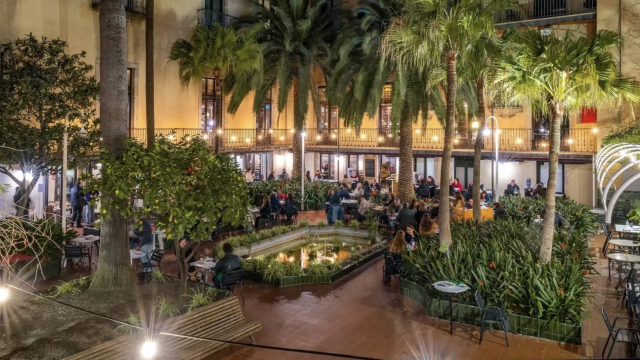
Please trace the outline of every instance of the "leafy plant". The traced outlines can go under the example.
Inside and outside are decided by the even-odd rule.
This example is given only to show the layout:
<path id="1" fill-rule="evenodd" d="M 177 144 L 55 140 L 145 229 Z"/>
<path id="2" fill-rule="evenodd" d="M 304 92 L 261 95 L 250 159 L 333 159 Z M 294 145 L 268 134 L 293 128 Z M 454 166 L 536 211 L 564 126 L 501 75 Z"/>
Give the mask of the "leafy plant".
<path id="1" fill-rule="evenodd" d="M 265 280 L 270 281 L 284 277 L 286 273 L 285 265 L 281 262 L 274 258 L 268 263 L 267 267 L 263 269 L 262 273 Z"/>
<path id="2" fill-rule="evenodd" d="M 627 217 L 630 220 L 628 221 L 637 222 L 635 223 L 640 222 L 640 201 L 636 201 L 633 208 L 628 212 Z"/>
<path id="3" fill-rule="evenodd" d="M 322 221 L 318 221 L 316 225 L 319 228 L 323 228 L 327 226 L 327 223 L 325 221 L 321 220 Z"/>
<path id="4" fill-rule="evenodd" d="M 286 263 L 285 268 L 285 276 L 298 276 L 303 274 L 303 271 L 300 263 L 298 262 L 289 262 L 291 263 Z"/>
<path id="5" fill-rule="evenodd" d="M 325 264 L 320 261 L 316 259 L 317 260 L 310 261 L 308 265 L 304 270 L 305 274 L 310 275 L 317 276 L 324 275 L 330 272 L 329 271 L 329 270 Z"/>
<path id="6" fill-rule="evenodd" d="M 171 281 L 171 277 L 168 275 L 158 270 L 154 270 L 150 275 L 150 277 L 152 282 L 162 283 L 166 282 Z"/>
<path id="7" fill-rule="evenodd" d="M 174 317 L 175 315 L 179 314 L 179 308 L 172 303 L 163 296 L 158 296 L 154 305 L 157 315 L 166 318 Z"/>
<path id="8" fill-rule="evenodd" d="M 338 220 L 334 222 L 334 227 L 344 227 L 344 222 L 340 220 Z"/>
<path id="9" fill-rule="evenodd" d="M 115 328 L 114 332 L 122 334 L 132 335 L 138 333 L 140 329 L 135 328 L 141 326 L 140 316 L 136 314 L 132 314 L 123 321 L 134 326 L 130 326 L 122 324 Z"/>
<path id="10" fill-rule="evenodd" d="M 57 297 L 65 295 L 75 295 L 80 293 L 88 287 L 90 282 L 91 277 L 85 277 L 76 279 L 66 282 L 62 282 L 58 285 L 54 286 L 49 289 L 49 296 L 53 297 Z"/>
<path id="11" fill-rule="evenodd" d="M 351 229 L 355 230 L 359 230 L 360 228 L 360 223 L 358 221 L 354 220 L 353 220 L 349 222 L 348 227 Z"/>
<path id="12" fill-rule="evenodd" d="M 199 287 L 198 288 L 192 289 L 192 293 L 190 295 L 186 295 L 189 299 L 185 305 L 187 307 L 187 311 L 190 312 L 196 309 L 210 304 L 214 302 L 217 294 L 216 293 L 217 290 L 214 288 L 210 288 L 206 289 Z"/>
<path id="13" fill-rule="evenodd" d="M 363 259 L 363 256 L 361 252 L 359 251 L 354 251 L 349 258 L 349 261 L 353 263 L 357 263 Z"/>
<path id="14" fill-rule="evenodd" d="M 343 267 L 341 263 L 337 261 L 334 261 L 334 262 L 328 265 L 329 271 L 330 273 L 336 272 L 342 269 L 342 267 Z"/>

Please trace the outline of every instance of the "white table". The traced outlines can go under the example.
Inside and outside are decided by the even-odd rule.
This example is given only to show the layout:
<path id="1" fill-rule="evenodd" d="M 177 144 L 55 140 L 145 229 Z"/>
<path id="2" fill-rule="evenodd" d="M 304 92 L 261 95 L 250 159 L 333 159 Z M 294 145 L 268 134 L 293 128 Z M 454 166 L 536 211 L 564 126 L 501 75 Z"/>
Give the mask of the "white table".
<path id="1" fill-rule="evenodd" d="M 358 202 L 357 200 L 353 199 L 345 199 L 341 201 L 341 204 L 357 204 Z"/>
<path id="2" fill-rule="evenodd" d="M 628 277 L 633 275 L 634 267 L 636 263 L 640 263 L 640 256 L 631 254 L 621 253 L 613 253 L 611 254 L 607 254 L 608 259 L 616 261 L 620 264 L 618 273 L 619 277 L 619 281 L 615 288 L 616 290 L 622 284 L 621 263 L 629 263 L 631 266 Z"/>
<path id="3" fill-rule="evenodd" d="M 630 226 L 622 224 L 616 224 L 615 226 L 616 232 L 621 233 L 628 234 L 632 234 L 636 235 L 640 234 L 640 227 L 636 226 Z"/>
<path id="4" fill-rule="evenodd" d="M 212 273 L 211 272 L 210 270 L 216 265 L 216 261 L 215 261 L 211 258 L 204 258 L 204 259 L 194 262 L 190 263 L 190 265 L 199 268 L 203 269 L 204 274 L 205 276 L 204 280 L 205 284 L 207 284 L 209 279 L 208 278 L 208 274 Z"/>
<path id="5" fill-rule="evenodd" d="M 97 236 L 93 235 L 89 235 L 87 236 L 81 236 L 70 240 L 71 243 L 74 243 L 80 245 L 88 246 L 92 246 L 101 239 Z"/>
<path id="6" fill-rule="evenodd" d="M 133 265 L 133 260 L 136 259 L 140 259 L 145 256 L 145 254 L 139 251 L 133 250 L 134 249 L 130 250 L 131 265 Z"/>
<path id="7" fill-rule="evenodd" d="M 609 244 L 622 247 L 640 247 L 640 241 L 632 240 L 614 239 L 609 241 Z"/>
<path id="8" fill-rule="evenodd" d="M 453 321 L 452 302 L 452 298 L 456 295 L 468 291 L 470 288 L 464 284 L 456 281 L 439 281 L 431 285 L 438 291 L 444 293 L 448 296 L 450 307 L 450 334 L 453 335 Z"/>

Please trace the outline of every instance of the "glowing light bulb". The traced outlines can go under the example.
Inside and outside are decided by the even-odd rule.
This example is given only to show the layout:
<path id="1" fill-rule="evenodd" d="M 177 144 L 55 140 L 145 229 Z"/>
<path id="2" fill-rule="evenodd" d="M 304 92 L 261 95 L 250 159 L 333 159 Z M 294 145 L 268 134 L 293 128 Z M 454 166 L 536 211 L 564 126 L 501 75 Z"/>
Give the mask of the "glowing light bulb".
<path id="1" fill-rule="evenodd" d="M 390 138 L 393 136 L 390 132 L 388 135 L 389 139 Z"/>
<path id="2" fill-rule="evenodd" d="M 9 296 L 9 289 L 5 287 L 1 287 L 0 290 L 0 303 L 3 303 L 8 300 Z"/>
<path id="3" fill-rule="evenodd" d="M 250 139 L 248 138 L 246 138 L 245 141 L 246 143 L 250 143 Z"/>
<path id="4" fill-rule="evenodd" d="M 29 182 L 31 182 L 33 179 L 33 174 L 31 172 L 28 172 L 24 173 L 24 179 Z"/>
<path id="5" fill-rule="evenodd" d="M 597 134 L 599 130 L 598 129 L 598 128 L 593 128 L 592 131 L 592 133 L 596 134 L 596 132 Z"/>
<path id="6" fill-rule="evenodd" d="M 331 138 L 334 139 L 336 138 L 336 134 L 331 134 Z"/>
<path id="7" fill-rule="evenodd" d="M 523 143 L 522 142 L 522 140 L 523 139 L 520 138 L 516 139 L 516 143 L 519 144 Z"/>
<path id="8" fill-rule="evenodd" d="M 365 134 L 361 134 L 361 138 L 364 139 L 366 138 L 366 135 Z"/>
<path id="9" fill-rule="evenodd" d="M 237 137 L 236 136 L 232 136 L 231 139 L 231 141 L 236 141 L 237 139 Z"/>
<path id="10" fill-rule="evenodd" d="M 208 134 L 203 134 L 202 137 L 205 141 L 206 140 L 208 139 Z"/>
<path id="11" fill-rule="evenodd" d="M 546 143 L 542 143 L 541 145 L 543 148 L 547 146 L 547 144 Z"/>
<path id="12" fill-rule="evenodd" d="M 147 341 L 143 343 L 141 350 L 141 354 L 144 360 L 145 359 L 152 359 L 155 355 L 157 351 L 157 346 L 155 342 L 151 341 Z"/>
<path id="13" fill-rule="evenodd" d="M 269 133 L 272 134 L 273 132 L 273 130 L 271 129 L 269 129 Z"/>
<path id="14" fill-rule="evenodd" d="M 288 261 L 291 263 L 293 263 L 295 260 L 295 258 L 293 257 L 289 257 Z"/>
<path id="15" fill-rule="evenodd" d="M 321 140 L 321 136 L 320 135 L 316 135 L 316 140 Z"/>
<path id="16" fill-rule="evenodd" d="M 351 133 L 351 129 L 349 127 L 347 130 L 347 133 Z"/>
<path id="17" fill-rule="evenodd" d="M 290 131 L 292 134 L 295 133 L 295 129 L 291 129 Z"/>
<path id="18" fill-rule="evenodd" d="M 459 139 L 457 138 L 454 139 L 454 144 L 458 144 L 459 143 Z"/>
<path id="19" fill-rule="evenodd" d="M 174 140 L 174 135 L 172 134 L 168 136 L 169 141 L 170 140 Z"/>
<path id="20" fill-rule="evenodd" d="M 420 134 L 421 132 L 421 130 L 420 129 L 416 129 L 415 133 L 416 131 L 416 134 Z"/>
<path id="21" fill-rule="evenodd" d="M 285 137 L 283 136 L 281 136 L 280 139 L 282 141 L 284 141 Z"/>
<path id="22" fill-rule="evenodd" d="M 379 142 L 382 142 L 383 141 L 383 137 L 380 136 L 378 139 Z"/>
<path id="23" fill-rule="evenodd" d="M 491 130 L 489 128 L 485 128 L 483 131 L 483 135 L 485 136 L 489 136 L 491 134 Z"/>
<path id="24" fill-rule="evenodd" d="M 569 144 L 573 144 L 574 140 L 570 138 L 567 140 L 568 145 Z"/>
<path id="25" fill-rule="evenodd" d="M 478 121 L 473 121 L 472 124 L 472 128 L 474 129 L 478 129 L 480 125 Z"/>
<path id="26" fill-rule="evenodd" d="M 218 129 L 217 132 L 218 135 L 221 135 L 222 133 L 222 129 Z"/>
<path id="27" fill-rule="evenodd" d="M 261 135 L 259 135 L 258 138 L 260 140 L 262 140 L 263 136 Z"/>

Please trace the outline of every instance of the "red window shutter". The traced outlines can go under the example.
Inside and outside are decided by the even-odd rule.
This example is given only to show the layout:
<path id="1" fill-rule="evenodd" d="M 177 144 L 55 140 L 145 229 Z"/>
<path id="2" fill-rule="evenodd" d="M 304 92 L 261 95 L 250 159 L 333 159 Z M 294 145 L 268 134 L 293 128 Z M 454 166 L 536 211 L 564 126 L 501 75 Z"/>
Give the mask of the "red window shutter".
<path id="1" fill-rule="evenodd" d="M 597 110 L 594 108 L 589 108 L 583 107 L 581 111 L 581 123 L 596 123 L 597 114 Z"/>

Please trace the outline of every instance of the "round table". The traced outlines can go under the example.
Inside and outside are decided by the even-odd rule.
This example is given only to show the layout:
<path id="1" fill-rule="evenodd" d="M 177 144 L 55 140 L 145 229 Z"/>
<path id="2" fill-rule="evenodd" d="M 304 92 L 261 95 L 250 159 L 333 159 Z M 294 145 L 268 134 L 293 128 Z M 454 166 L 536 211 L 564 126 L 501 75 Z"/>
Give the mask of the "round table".
<path id="1" fill-rule="evenodd" d="M 622 247 L 640 247 L 640 241 L 632 240 L 614 239 L 609 241 L 609 244 Z"/>
<path id="2" fill-rule="evenodd" d="M 431 285 L 436 289 L 436 290 L 447 295 L 449 301 L 450 307 L 450 334 L 453 335 L 453 321 L 452 300 L 455 295 L 468 291 L 470 288 L 464 284 L 460 282 L 456 281 L 439 281 Z"/>
<path id="3" fill-rule="evenodd" d="M 636 255 L 623 253 L 611 253 L 607 254 L 607 258 L 618 262 L 619 264 L 624 263 L 629 263 L 631 266 L 629 273 L 627 277 L 632 276 L 633 274 L 635 263 L 640 263 L 640 255 Z M 617 290 L 620 285 L 622 285 L 622 276 L 620 266 L 618 271 L 619 277 L 619 281 L 615 288 Z"/>

